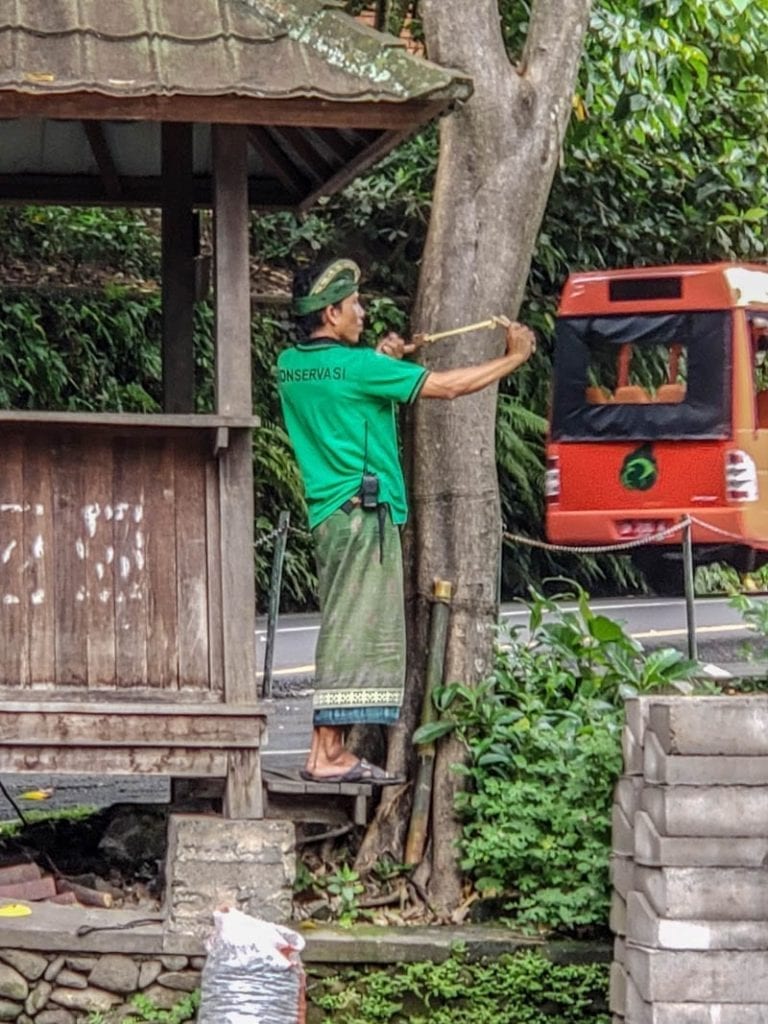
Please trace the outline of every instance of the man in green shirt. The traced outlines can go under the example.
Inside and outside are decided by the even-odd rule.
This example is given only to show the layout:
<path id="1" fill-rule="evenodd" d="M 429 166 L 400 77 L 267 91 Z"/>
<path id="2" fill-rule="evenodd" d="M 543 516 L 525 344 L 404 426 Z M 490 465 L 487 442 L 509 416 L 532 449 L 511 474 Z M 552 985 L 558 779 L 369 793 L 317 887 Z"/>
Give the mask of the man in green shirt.
<path id="1" fill-rule="evenodd" d="M 344 745 L 345 730 L 355 723 L 391 725 L 397 719 L 402 701 L 405 672 L 405 629 L 400 528 L 407 518 L 406 494 L 398 448 L 396 407 L 423 398 L 450 399 L 481 390 L 522 366 L 536 346 L 532 332 L 518 323 L 508 327 L 505 355 L 474 367 L 434 372 L 402 359 L 416 348 L 391 332 L 373 349 L 358 346 L 365 318 L 358 294 L 359 268 L 351 260 L 336 260 L 324 265 L 299 270 L 294 277 L 293 300 L 300 340 L 278 358 L 278 387 L 286 424 L 302 474 L 316 554 L 322 622 L 317 643 L 312 745 L 302 776 L 308 780 L 367 781 L 383 786 L 404 781 L 352 754 Z"/>

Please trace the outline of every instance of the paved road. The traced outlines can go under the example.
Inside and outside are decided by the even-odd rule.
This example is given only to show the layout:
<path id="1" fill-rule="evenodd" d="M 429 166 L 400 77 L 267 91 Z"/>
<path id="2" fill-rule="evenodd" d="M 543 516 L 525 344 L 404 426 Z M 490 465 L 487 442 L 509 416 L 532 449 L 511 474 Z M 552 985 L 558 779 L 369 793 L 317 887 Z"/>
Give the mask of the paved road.
<path id="1" fill-rule="evenodd" d="M 672 646 L 687 652 L 687 634 L 685 601 L 679 599 L 627 598 L 594 600 L 590 603 L 594 610 L 625 623 L 630 633 L 647 647 Z M 717 598 L 697 599 L 695 612 L 700 655 L 708 659 L 738 662 L 744 659 L 743 647 L 750 635 L 737 611 L 731 608 L 727 599 Z M 310 683 L 314 672 L 314 655 L 319 620 L 317 615 L 286 615 L 280 617 L 278 634 L 276 639 L 273 674 L 279 691 L 279 681 Z M 511 627 L 526 628 L 529 612 L 521 602 L 504 605 L 501 614 L 502 622 Z M 263 668 L 266 641 L 266 621 L 257 622 L 257 664 Z"/>
<path id="2" fill-rule="evenodd" d="M 268 746 L 264 753 L 265 764 L 276 767 L 301 764 L 310 730 L 309 688 L 314 671 L 314 653 L 318 627 L 317 615 L 287 615 L 281 617 L 275 652 L 273 713 Z M 80 805 L 102 806 L 120 802 L 166 802 L 169 794 L 168 780 L 143 777 L 111 777 L 67 776 L 55 778 L 31 775 L 7 776 L 3 781 L 22 809 L 52 809 Z M 670 645 L 686 650 L 685 603 L 679 600 L 638 598 L 594 601 L 592 607 L 611 617 L 625 622 L 631 634 L 648 646 Z M 738 613 L 723 598 L 697 600 L 696 611 L 700 658 L 717 664 L 734 667 L 745 660 L 745 648 L 749 635 Z M 502 622 L 525 629 L 529 615 L 522 604 L 509 604 L 502 609 Z M 54 791 L 49 799 L 40 802 L 22 799 L 21 793 L 50 787 Z M 263 620 L 258 623 L 257 638 L 258 664 L 263 665 L 266 625 Z M 12 809 L 0 795 L 0 820 L 14 817 Z"/>

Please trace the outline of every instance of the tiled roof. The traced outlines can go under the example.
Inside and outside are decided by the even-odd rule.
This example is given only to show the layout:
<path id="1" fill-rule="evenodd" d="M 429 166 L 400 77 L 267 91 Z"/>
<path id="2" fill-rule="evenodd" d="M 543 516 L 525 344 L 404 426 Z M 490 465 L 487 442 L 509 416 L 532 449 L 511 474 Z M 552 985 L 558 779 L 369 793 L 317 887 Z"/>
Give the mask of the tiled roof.
<path id="1" fill-rule="evenodd" d="M 232 95 L 265 99 L 317 98 L 338 101 L 403 102 L 414 99 L 447 100 L 465 98 L 471 90 L 467 78 L 408 53 L 400 40 L 374 31 L 344 13 L 336 0 L 3 0 L 0 16 L 0 98 L 3 91 L 43 94 L 92 92 L 119 97 Z"/>

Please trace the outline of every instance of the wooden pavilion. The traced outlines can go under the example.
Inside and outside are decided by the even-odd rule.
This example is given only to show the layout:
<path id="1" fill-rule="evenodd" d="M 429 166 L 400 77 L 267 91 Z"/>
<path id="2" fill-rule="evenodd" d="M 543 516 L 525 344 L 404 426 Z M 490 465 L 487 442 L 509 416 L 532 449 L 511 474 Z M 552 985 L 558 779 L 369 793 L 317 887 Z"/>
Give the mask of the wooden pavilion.
<path id="1" fill-rule="evenodd" d="M 339 189 L 416 128 L 470 94 L 467 79 L 407 53 L 399 41 L 366 28 L 325 0 L 5 0 L 0 24 L 0 202 L 154 206 L 162 208 L 163 375 L 164 413 L 153 415 L 0 410 L 0 772 L 157 773 L 179 778 L 225 777 L 227 814 L 252 819 L 262 815 L 259 751 L 266 716 L 256 700 L 254 629 L 252 443 L 258 444 L 258 425 L 252 416 L 248 211 L 304 208 L 318 197 Z M 215 410 L 196 415 L 192 325 L 195 296 L 196 214 L 201 206 L 214 209 Z"/>

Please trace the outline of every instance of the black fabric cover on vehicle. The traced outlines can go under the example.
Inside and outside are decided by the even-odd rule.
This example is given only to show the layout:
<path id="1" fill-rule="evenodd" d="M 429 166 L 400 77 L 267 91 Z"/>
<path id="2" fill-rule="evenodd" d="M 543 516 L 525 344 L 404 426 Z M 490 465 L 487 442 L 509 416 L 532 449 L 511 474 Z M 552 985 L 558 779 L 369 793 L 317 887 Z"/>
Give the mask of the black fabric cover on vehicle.
<path id="1" fill-rule="evenodd" d="M 557 322 L 555 336 L 554 383 L 551 435 L 553 440 L 570 441 L 689 439 L 722 439 L 731 433 L 731 314 L 727 311 L 702 312 L 586 317 L 562 317 Z M 619 345 L 629 343 L 637 347 L 683 343 L 687 353 L 687 388 L 685 400 L 678 404 L 588 404 L 585 397 L 590 361 L 590 345 Z"/>

